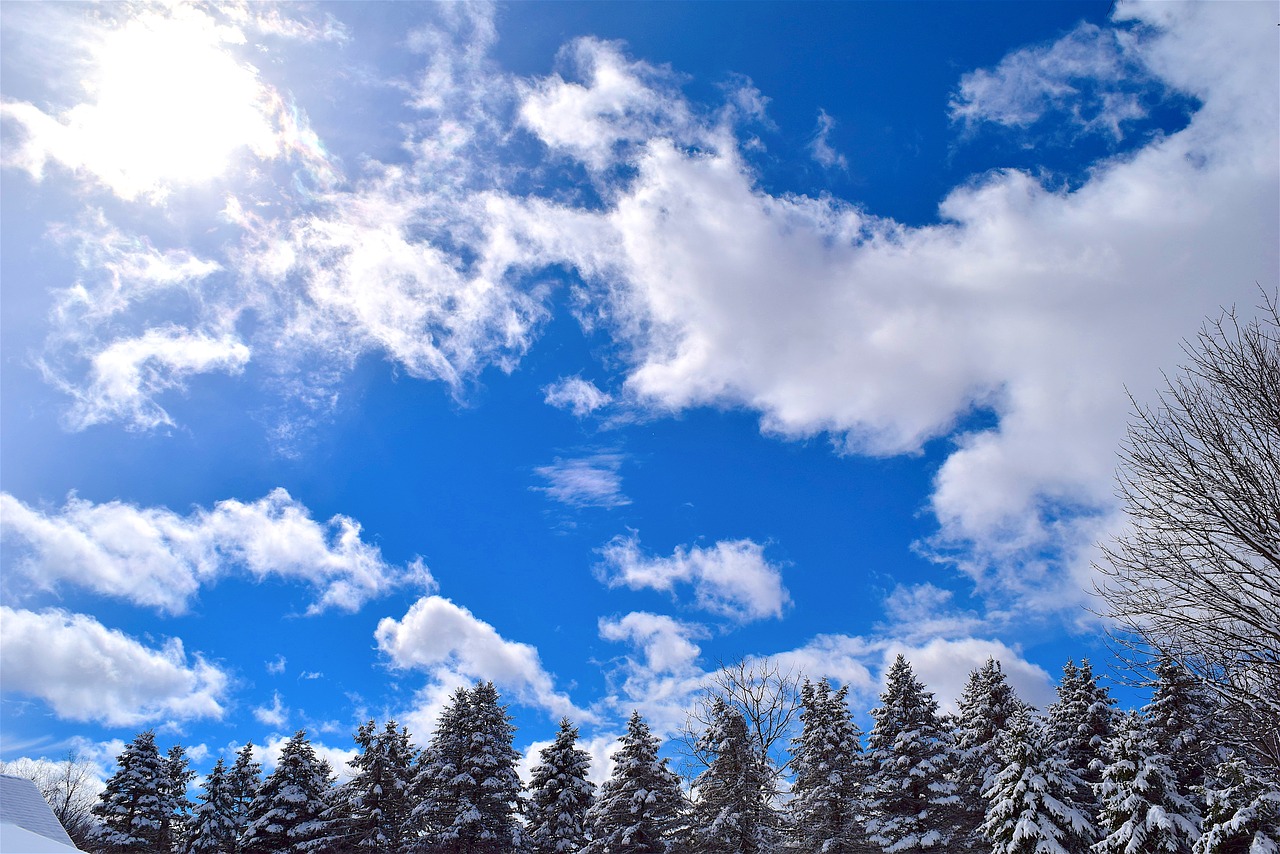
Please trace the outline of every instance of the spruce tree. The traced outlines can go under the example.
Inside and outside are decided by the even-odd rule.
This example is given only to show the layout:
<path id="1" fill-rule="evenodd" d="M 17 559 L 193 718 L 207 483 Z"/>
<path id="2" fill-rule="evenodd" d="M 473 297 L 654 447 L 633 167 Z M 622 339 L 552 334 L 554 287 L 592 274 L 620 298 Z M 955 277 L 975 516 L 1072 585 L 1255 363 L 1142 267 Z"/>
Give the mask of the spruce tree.
<path id="1" fill-rule="evenodd" d="M 1099 684 L 1086 658 L 1078 668 L 1069 660 L 1064 667 L 1063 678 L 1057 690 L 1059 700 L 1049 707 L 1049 731 L 1055 753 L 1067 762 L 1088 787 L 1081 795 L 1083 800 L 1093 799 L 1093 809 L 1097 809 L 1096 787 L 1107 764 L 1106 747 L 1113 732 L 1115 700 L 1111 698 L 1107 689 Z"/>
<path id="2" fill-rule="evenodd" d="M 199 804 L 195 808 L 191 819 L 188 849 L 193 854 L 224 854 L 237 851 L 239 829 L 236 822 L 234 795 L 229 772 L 226 768 L 224 759 L 220 757 L 204 782 Z"/>
<path id="3" fill-rule="evenodd" d="M 1007 682 L 1000 663 L 992 657 L 982 667 L 972 671 L 958 701 L 958 711 L 952 722 L 952 732 L 958 800 L 957 834 L 952 846 L 954 851 L 986 851 L 980 831 L 984 821 L 987 805 L 982 793 L 993 781 L 995 775 L 1003 766 L 999 753 L 999 739 L 1017 713 L 1027 708 Z"/>
<path id="4" fill-rule="evenodd" d="M 1160 752 L 1157 743 L 1145 733 L 1140 718 L 1130 713 L 1117 727 L 1108 749 L 1111 761 L 1105 769 L 1098 789 L 1100 797 L 1099 831 L 1105 836 L 1093 847 L 1096 854 L 1129 854 L 1136 851 L 1145 854 L 1189 854 L 1200 833 L 1199 809 L 1177 792 L 1176 778 L 1167 755 Z"/>
<path id="5" fill-rule="evenodd" d="M 589 755 L 577 747 L 578 729 L 565 717 L 561 721 L 555 741 L 540 752 L 540 764 L 532 769 L 526 815 L 526 837 L 532 854 L 575 854 L 583 849 L 587 841 L 587 815 L 594 801 L 595 786 L 587 778 L 590 761 Z"/>
<path id="6" fill-rule="evenodd" d="M 248 741 L 237 753 L 235 762 L 228 773 L 228 784 L 233 804 L 233 816 L 236 827 L 237 840 L 242 840 L 249 826 L 249 811 L 261 785 L 261 764 L 254 759 L 254 745 Z"/>
<path id="7" fill-rule="evenodd" d="M 793 743 L 793 765 L 795 776 L 789 808 L 792 846 L 801 854 L 859 854 L 870 849 L 857 814 L 867 764 L 862 753 L 861 734 L 846 703 L 847 685 L 833 692 L 826 679 L 815 684 L 806 679 L 800 690 L 802 730 Z"/>
<path id="8" fill-rule="evenodd" d="M 410 814 L 412 806 L 411 793 L 415 750 L 409 740 L 407 729 L 397 727 L 395 720 L 389 720 L 380 731 L 372 719 L 359 727 L 354 739 L 360 750 L 350 764 L 356 773 L 340 790 L 339 799 L 348 815 L 341 828 L 331 828 L 330 839 L 342 839 L 343 847 L 393 852 L 406 847 L 411 839 Z"/>
<path id="9" fill-rule="evenodd" d="M 249 808 L 249 824 L 242 843 L 242 850 L 251 854 L 273 854 L 277 852 L 308 852 L 323 832 L 325 812 L 328 808 L 332 774 L 327 762 L 319 758 L 307 738 L 305 730 L 299 730 L 284 746 L 275 770 L 264 780 Z"/>
<path id="10" fill-rule="evenodd" d="M 956 788 L 949 765 L 949 743 L 937 716 L 938 704 L 931 692 L 926 691 L 903 656 L 899 655 L 888 671 L 880 707 L 870 712 L 876 721 L 869 736 L 871 768 L 866 785 L 867 828 L 870 839 L 887 851 L 900 852 L 948 849 L 954 839 L 957 805 Z"/>
<path id="11" fill-rule="evenodd" d="M 773 851 L 776 847 L 778 821 L 770 802 L 771 774 L 748 731 L 743 714 L 716 697 L 710 709 L 710 724 L 701 739 L 699 754 L 710 758 L 708 766 L 694 781 L 693 834 L 697 850 L 706 854 L 759 854 Z"/>
<path id="12" fill-rule="evenodd" d="M 634 712 L 618 749 L 612 756 L 614 767 L 589 815 L 592 840 L 584 850 L 590 854 L 673 854 L 677 849 L 677 835 L 681 826 L 683 798 L 676 775 L 668 768 L 667 761 L 658 757 L 660 743 L 638 712 Z"/>
<path id="13" fill-rule="evenodd" d="M 1156 665 L 1154 681 L 1147 685 L 1153 688 L 1152 700 L 1142 710 L 1148 733 L 1162 753 L 1169 757 L 1175 774 L 1179 793 L 1187 799 L 1196 798 L 1196 791 L 1204 785 L 1208 770 L 1224 757 L 1220 755 L 1221 732 L 1214 702 L 1203 687 L 1190 672 L 1169 657 L 1163 657 Z"/>
<path id="14" fill-rule="evenodd" d="M 1026 706 L 1014 713 L 999 741 L 999 757 L 1002 764 L 983 793 L 988 805 L 981 831 L 990 843 L 993 854 L 1088 854 L 1097 835 L 1087 808 L 1076 800 L 1084 785 L 1065 760 L 1054 755 L 1041 728 Z"/>
<path id="15" fill-rule="evenodd" d="M 154 731 L 148 730 L 139 734 L 128 744 L 117 758 L 117 770 L 107 781 L 98 803 L 91 811 L 101 822 L 90 835 L 96 848 L 99 852 L 140 852 L 146 854 L 165 852 L 163 835 L 167 820 L 167 802 L 164 795 L 167 776 L 165 762 L 157 750 Z"/>
<path id="16" fill-rule="evenodd" d="M 161 788 L 162 810 L 165 817 L 163 821 L 160 844 L 163 851 L 183 852 L 187 845 L 188 822 L 193 805 L 187 796 L 187 790 L 196 773 L 190 769 L 184 748 L 180 745 L 174 745 L 163 760 L 164 772 Z"/>
<path id="17" fill-rule="evenodd" d="M 1273 768 L 1269 775 L 1239 758 L 1232 758 L 1218 764 L 1206 782 L 1205 791 L 1206 808 L 1202 835 L 1193 848 L 1194 854 L 1280 854 L 1280 781 Z"/>

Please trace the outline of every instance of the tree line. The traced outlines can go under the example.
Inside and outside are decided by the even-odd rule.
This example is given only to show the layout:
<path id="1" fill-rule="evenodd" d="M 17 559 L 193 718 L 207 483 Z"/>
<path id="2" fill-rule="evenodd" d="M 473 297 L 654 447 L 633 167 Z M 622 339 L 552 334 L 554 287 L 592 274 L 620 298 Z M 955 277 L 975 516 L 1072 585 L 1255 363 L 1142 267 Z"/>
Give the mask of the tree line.
<path id="1" fill-rule="evenodd" d="M 442 712 L 430 741 L 421 750 L 394 720 L 360 725 L 349 779 L 341 784 L 301 730 L 286 743 L 272 772 L 264 778 L 251 743 L 215 763 L 192 803 L 186 795 L 194 776 L 180 745 L 161 755 L 152 731 L 141 732 L 126 746 L 92 813 L 98 819 L 85 847 L 98 852 L 230 853 L 379 851 L 442 854 L 871 854 L 921 851 L 1068 854 L 1280 852 L 1280 772 L 1226 730 L 1219 698 L 1172 658 L 1160 661 L 1151 680 L 1152 700 L 1140 710 L 1122 714 L 1088 662 L 1067 662 L 1053 703 L 1041 713 L 1019 698 L 995 659 L 971 673 L 953 715 L 940 714 L 937 701 L 901 655 L 889 669 L 869 733 L 860 731 L 843 686 L 738 669 L 735 679 L 713 684 L 695 719 L 706 722 L 689 743 L 693 769 L 682 779 L 662 754 L 663 743 L 637 711 L 612 755 L 609 778 L 598 788 L 589 780 L 590 758 L 578 745 L 578 730 L 567 718 L 523 785 L 511 719 L 492 682 L 457 689 Z M 764 710 L 724 686 L 763 681 L 782 687 Z M 796 712 L 784 752 L 760 721 Z"/>

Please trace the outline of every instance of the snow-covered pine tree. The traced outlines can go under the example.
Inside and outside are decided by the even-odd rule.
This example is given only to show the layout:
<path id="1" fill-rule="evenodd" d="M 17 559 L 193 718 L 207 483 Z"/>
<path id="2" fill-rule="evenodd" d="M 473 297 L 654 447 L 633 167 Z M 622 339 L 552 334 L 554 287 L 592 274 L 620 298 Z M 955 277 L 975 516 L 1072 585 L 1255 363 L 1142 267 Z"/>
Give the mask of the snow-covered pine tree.
<path id="1" fill-rule="evenodd" d="M 700 740 L 699 755 L 709 757 L 709 765 L 692 783 L 696 799 L 693 806 L 693 835 L 696 849 L 704 854 L 758 854 L 775 851 L 778 839 L 778 818 L 771 804 L 771 774 L 755 745 L 743 714 L 716 697 L 710 708 L 710 724 Z"/>
<path id="2" fill-rule="evenodd" d="M 154 731 L 148 730 L 138 734 L 117 757 L 117 770 L 107 781 L 98 803 L 91 811 L 101 822 L 90 835 L 97 851 L 107 854 L 111 852 L 139 852 L 145 854 L 164 852 L 162 836 L 166 821 L 166 802 L 163 795 L 166 776 L 165 762 L 157 750 Z"/>
<path id="3" fill-rule="evenodd" d="M 982 794 L 991 784 L 995 775 L 1003 766 L 999 753 L 999 737 L 1007 728 L 1014 715 L 1027 708 L 1007 681 L 999 662 L 990 657 L 983 666 L 972 671 L 958 701 L 958 712 L 952 720 L 952 735 L 958 799 L 957 834 L 951 845 L 953 851 L 986 852 L 989 848 L 979 830 L 985 820 L 987 804 Z"/>
<path id="4" fill-rule="evenodd" d="M 195 807 L 190 824 L 188 851 L 192 854 L 226 854 L 237 851 L 238 827 L 236 822 L 234 796 L 229 772 L 220 756 L 212 770 L 204 782 L 199 804 Z"/>
<path id="5" fill-rule="evenodd" d="M 1100 796 L 1099 831 L 1105 836 L 1092 847 L 1095 854 L 1189 854 L 1200 833 L 1200 817 L 1198 808 L 1178 793 L 1176 779 L 1168 757 L 1144 730 L 1142 719 L 1131 712 L 1117 724 L 1108 748 L 1111 761 L 1104 771 L 1098 790 Z"/>
<path id="6" fill-rule="evenodd" d="M 789 807 L 791 843 L 798 854 L 859 854 L 872 850 L 857 815 L 866 771 L 866 759 L 862 753 L 861 734 L 846 703 L 847 685 L 834 692 L 825 679 L 815 684 L 806 679 L 800 689 L 802 730 L 793 743 L 793 767 L 795 775 Z"/>
<path id="7" fill-rule="evenodd" d="M 250 807 L 261 785 L 261 764 L 254 759 L 254 745 L 248 741 L 237 753 L 235 762 L 228 773 L 229 787 L 233 803 L 233 816 L 236 826 L 237 840 L 242 839 L 248 827 Z"/>
<path id="8" fill-rule="evenodd" d="M 594 801 L 595 786 L 587 778 L 590 762 L 589 754 L 577 747 L 578 729 L 565 717 L 561 722 L 554 742 L 540 752 L 540 764 L 532 769 L 526 813 L 526 839 L 532 854 L 574 854 L 582 850 L 587 841 L 587 815 Z"/>
<path id="9" fill-rule="evenodd" d="M 444 843 L 444 833 L 453 825 L 454 817 L 464 808 L 455 796 L 454 780 L 461 772 L 470 738 L 470 690 L 459 686 L 441 712 L 431 739 L 427 746 L 421 753 L 415 771 L 413 789 L 415 805 L 411 813 L 411 824 L 421 832 L 425 851 L 435 850 L 432 846 Z"/>
<path id="10" fill-rule="evenodd" d="M 1197 790 L 1204 785 L 1208 770 L 1224 758 L 1219 721 L 1212 698 L 1195 677 L 1171 658 L 1164 657 L 1157 663 L 1154 680 L 1147 685 L 1153 688 L 1152 700 L 1142 710 L 1148 733 L 1162 753 L 1169 757 L 1177 780 L 1179 793 L 1185 798 L 1198 800 Z"/>
<path id="11" fill-rule="evenodd" d="M 242 843 L 242 850 L 248 854 L 272 854 L 309 851 L 324 829 L 323 817 L 329 806 L 329 796 L 333 774 L 328 764 L 317 756 L 304 731 L 300 729 L 284 746 L 275 769 L 262 783 L 249 809 L 249 824 Z"/>
<path id="12" fill-rule="evenodd" d="M 1280 854 L 1280 784 L 1273 768 L 1271 774 L 1266 774 L 1239 758 L 1232 758 L 1218 764 L 1206 782 L 1205 791 L 1206 808 L 1202 835 L 1193 848 L 1194 854 Z"/>
<path id="13" fill-rule="evenodd" d="M 658 755 L 660 743 L 638 712 L 633 712 L 618 749 L 612 756 L 614 767 L 589 814 L 591 840 L 584 850 L 588 854 L 673 854 L 677 849 L 675 836 L 680 826 L 683 798 L 677 777 Z"/>
<path id="14" fill-rule="evenodd" d="M 164 816 L 160 844 L 163 851 L 184 852 L 187 847 L 188 824 L 193 804 L 187 796 L 188 787 L 197 774 L 190 769 L 184 748 L 180 745 L 173 745 L 163 760 L 164 772 L 161 788 L 162 808 Z"/>
<path id="15" fill-rule="evenodd" d="M 1089 788 L 1082 798 L 1092 800 L 1095 813 L 1097 808 L 1096 787 L 1108 762 L 1106 751 L 1108 740 L 1114 732 L 1115 702 L 1106 687 L 1099 684 L 1088 660 L 1084 658 L 1078 668 L 1070 661 L 1064 666 L 1063 677 L 1057 689 L 1059 700 L 1049 707 L 1049 734 L 1054 751 L 1067 762 Z"/>
<path id="16" fill-rule="evenodd" d="M 349 764 L 356 770 L 352 778 L 342 786 L 338 794 L 347 814 L 342 827 L 331 828 L 330 838 L 341 838 L 344 847 L 351 849 L 371 849 L 383 852 L 396 852 L 406 847 L 412 838 L 409 818 L 412 806 L 411 793 L 415 750 L 410 742 L 407 729 L 399 728 L 394 720 L 388 720 L 380 731 L 372 719 L 359 727 L 353 739 L 361 750 Z"/>
<path id="17" fill-rule="evenodd" d="M 899 655 L 888 671 L 880 707 L 871 711 L 875 723 L 868 737 L 871 766 L 865 786 L 868 836 L 888 853 L 948 849 L 954 837 L 957 799 L 949 765 L 949 741 L 937 717 L 938 703 L 917 679 L 904 657 Z"/>
<path id="18" fill-rule="evenodd" d="M 993 854 L 1088 854 L 1096 834 L 1087 806 L 1079 804 L 1075 799 L 1085 786 L 1066 761 L 1052 754 L 1044 733 L 1027 706 L 1014 713 L 999 741 L 999 755 L 1002 765 L 983 794 L 988 805 L 981 831 L 990 843 Z"/>

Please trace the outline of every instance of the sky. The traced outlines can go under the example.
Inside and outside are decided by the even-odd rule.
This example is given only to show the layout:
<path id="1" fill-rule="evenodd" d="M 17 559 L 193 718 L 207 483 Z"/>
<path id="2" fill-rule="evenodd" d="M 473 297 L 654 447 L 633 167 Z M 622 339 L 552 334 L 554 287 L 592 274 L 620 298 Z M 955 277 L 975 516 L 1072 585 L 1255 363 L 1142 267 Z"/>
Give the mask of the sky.
<path id="1" fill-rule="evenodd" d="M 579 724 L 597 770 L 633 708 L 670 737 L 709 671 L 742 658 L 845 684 L 865 726 L 889 662 L 904 653 L 947 710 L 972 669 L 994 655 L 1024 698 L 1044 708 L 1065 660 L 1090 657 L 1127 705 L 1143 699 L 1120 682 L 1091 590 L 1098 545 L 1124 530 L 1113 475 L 1134 402 L 1149 403 L 1203 321 L 1233 306 L 1246 318 L 1280 280 L 1280 60 L 1276 3 L 387 3 L 270 5 L 5 3 L 0 11 L 0 372 L 0 759 L 59 757 L 74 747 L 104 766 L 142 728 L 185 746 L 199 771 L 249 740 L 271 757 L 299 727 L 341 769 L 362 720 L 396 718 L 425 744 L 440 706 L 457 686 L 492 679 L 515 718 L 517 749 L 536 754 L 566 715 Z"/>

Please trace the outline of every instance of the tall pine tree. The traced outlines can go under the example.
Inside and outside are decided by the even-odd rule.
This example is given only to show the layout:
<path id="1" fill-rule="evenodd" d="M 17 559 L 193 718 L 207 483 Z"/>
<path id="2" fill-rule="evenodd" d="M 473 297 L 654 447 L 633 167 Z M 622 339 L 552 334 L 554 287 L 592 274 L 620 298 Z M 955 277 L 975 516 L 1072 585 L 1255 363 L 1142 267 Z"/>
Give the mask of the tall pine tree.
<path id="1" fill-rule="evenodd" d="M 683 798 L 677 777 L 658 755 L 660 744 L 638 712 L 634 712 L 618 749 L 613 755 L 614 767 L 589 815 L 592 840 L 584 850 L 590 854 L 673 854 L 677 849 L 677 835 L 680 827 Z"/>
<path id="2" fill-rule="evenodd" d="M 1049 707 L 1049 733 L 1055 753 L 1066 761 L 1087 786 L 1080 796 L 1082 802 L 1091 802 L 1095 815 L 1098 805 L 1096 790 L 1108 761 L 1106 749 L 1114 728 L 1115 713 L 1113 709 L 1115 702 L 1093 673 L 1089 661 L 1085 658 L 1077 668 L 1071 660 L 1064 667 L 1063 676 L 1057 690 L 1059 699 Z"/>
<path id="3" fill-rule="evenodd" d="M 694 781 L 693 833 L 697 850 L 706 854 L 759 854 L 776 850 L 778 835 L 778 820 L 771 803 L 771 773 L 750 735 L 744 715 L 716 697 L 710 709 L 710 723 L 701 740 L 699 754 L 710 759 L 708 766 Z"/>
<path id="4" fill-rule="evenodd" d="M 329 797 L 333 774 L 328 764 L 317 756 L 304 731 L 300 729 L 284 746 L 275 769 L 263 782 L 250 806 L 249 823 L 242 845 L 246 854 L 275 854 L 279 852 L 305 852 L 311 850 L 325 830 L 324 815 L 329 806 Z"/>
<path id="5" fill-rule="evenodd" d="M 199 804 L 195 807 L 190 825 L 188 850 L 194 854 L 226 854 L 237 851 L 238 827 L 236 822 L 234 796 L 229 773 L 221 756 L 204 782 Z"/>
<path id="6" fill-rule="evenodd" d="M 185 851 L 187 846 L 188 823 L 193 805 L 187 796 L 187 790 L 196 773 L 190 769 L 184 748 L 179 745 L 174 745 L 163 760 L 164 774 L 161 787 L 162 810 L 165 817 L 163 822 L 160 843 L 162 850 L 177 852 Z"/>
<path id="7" fill-rule="evenodd" d="M 952 722 L 952 735 L 958 799 L 957 834 L 952 846 L 953 851 L 987 851 L 980 829 L 985 819 L 986 805 L 982 793 L 993 781 L 995 775 L 1003 766 L 999 753 L 999 739 L 1017 713 L 1027 708 L 1009 684 L 999 662 L 991 657 L 982 667 L 972 671 L 958 701 L 958 711 Z"/>
<path id="8" fill-rule="evenodd" d="M 589 754 L 577 747 L 578 729 L 565 717 L 561 721 L 555 741 L 540 752 L 540 763 L 532 769 L 526 816 L 526 835 L 532 854 L 574 854 L 582 850 L 587 842 L 587 815 L 594 801 L 595 786 L 587 778 L 590 761 Z"/>
<path id="9" fill-rule="evenodd" d="M 859 854 L 871 850 L 857 815 L 866 771 L 866 763 L 861 744 L 861 734 L 846 703 L 847 686 L 833 692 L 826 679 L 814 684 L 806 679 L 800 690 L 802 730 L 793 743 L 793 767 L 795 776 L 789 808 L 791 841 L 794 849 L 802 854 Z"/>
<path id="10" fill-rule="evenodd" d="M 250 808 L 262 783 L 261 774 L 261 764 L 253 758 L 255 749 L 252 742 L 247 742 L 237 753 L 235 761 L 228 774 L 228 783 L 233 804 L 233 815 L 236 826 L 237 846 L 235 850 L 239 851 L 239 840 L 242 840 L 248 828 Z"/>
<path id="11" fill-rule="evenodd" d="M 1225 757 L 1221 748 L 1214 745 L 1222 743 L 1219 719 L 1212 698 L 1192 674 L 1172 659 L 1164 657 L 1157 663 L 1154 681 L 1147 684 L 1153 689 L 1152 699 L 1142 710 L 1148 734 L 1155 742 L 1160 752 L 1169 757 L 1176 779 L 1179 794 L 1188 799 L 1197 798 L 1196 791 L 1204 785 L 1208 771 Z"/>
<path id="12" fill-rule="evenodd" d="M 949 740 L 942 729 L 937 715 L 938 705 L 931 692 L 926 691 L 903 656 L 899 655 L 888 671 L 880 707 L 871 711 L 875 723 L 869 736 L 871 768 L 866 784 L 867 829 L 871 840 L 889 852 L 947 850 L 954 838 L 957 806 L 956 788 L 949 765 Z"/>
<path id="13" fill-rule="evenodd" d="M 154 731 L 148 730 L 137 735 L 117 758 L 117 770 L 107 781 L 98 803 L 91 812 L 101 821 L 90 836 L 99 852 L 138 852 L 142 854 L 157 854 L 168 851 L 163 846 L 169 803 L 164 793 L 167 783 L 167 767 L 157 748 Z"/>
<path id="14" fill-rule="evenodd" d="M 410 742 L 407 729 L 397 727 L 395 720 L 389 720 L 380 731 L 372 719 L 359 727 L 354 737 L 360 752 L 350 763 L 356 774 L 341 788 L 340 798 L 345 807 L 346 817 L 341 827 L 331 830 L 329 838 L 341 840 L 344 848 L 397 852 L 407 847 L 413 836 L 410 821 L 413 776 L 416 751 Z"/>

